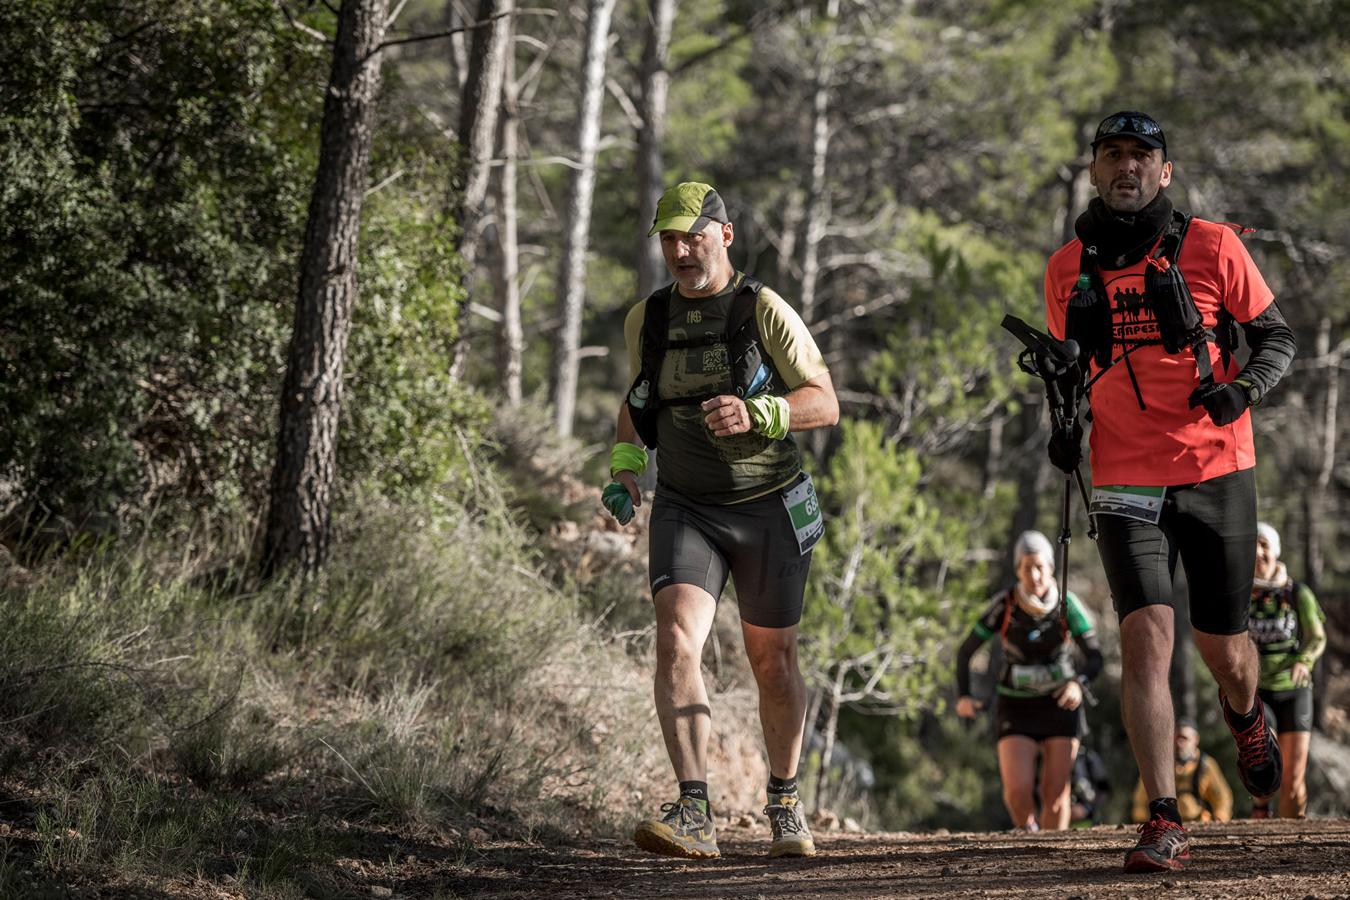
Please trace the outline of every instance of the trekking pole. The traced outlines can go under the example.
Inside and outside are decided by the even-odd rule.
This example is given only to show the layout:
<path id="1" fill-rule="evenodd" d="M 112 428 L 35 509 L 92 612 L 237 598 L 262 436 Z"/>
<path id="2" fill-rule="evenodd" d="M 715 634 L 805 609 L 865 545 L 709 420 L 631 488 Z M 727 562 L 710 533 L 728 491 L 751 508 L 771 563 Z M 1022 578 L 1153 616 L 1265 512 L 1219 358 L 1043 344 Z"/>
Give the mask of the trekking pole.
<path id="1" fill-rule="evenodd" d="M 1001 326 L 1019 339 L 1026 349 L 1018 357 L 1018 366 L 1026 373 L 1039 378 L 1044 382 L 1050 408 L 1052 428 L 1067 435 L 1072 436 L 1085 386 L 1079 360 L 1080 348 L 1074 340 L 1060 341 L 1034 328 L 1015 316 L 1005 315 Z M 1071 540 L 1071 507 L 1074 480 L 1089 519 L 1088 538 L 1096 540 L 1097 534 L 1090 510 L 1090 501 L 1080 469 L 1076 467 L 1071 473 L 1066 473 L 1061 515 L 1059 581 L 1061 597 L 1067 596 L 1068 547 Z"/>
<path id="2" fill-rule="evenodd" d="M 1069 545 L 1072 537 L 1070 520 L 1072 491 L 1072 475 L 1065 473 L 1064 488 L 1061 521 L 1061 528 L 1058 539 L 1060 546 L 1059 579 L 1059 589 L 1061 602 L 1067 602 L 1067 584 Z"/>

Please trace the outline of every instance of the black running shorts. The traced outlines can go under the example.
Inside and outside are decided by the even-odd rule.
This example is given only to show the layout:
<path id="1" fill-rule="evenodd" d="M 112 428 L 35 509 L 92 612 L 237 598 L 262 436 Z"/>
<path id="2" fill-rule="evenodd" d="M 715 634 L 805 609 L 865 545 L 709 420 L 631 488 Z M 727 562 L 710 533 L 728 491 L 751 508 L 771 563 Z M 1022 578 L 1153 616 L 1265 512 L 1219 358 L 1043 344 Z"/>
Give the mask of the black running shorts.
<path id="1" fill-rule="evenodd" d="M 1216 635 L 1233 635 L 1246 632 L 1255 559 L 1256 505 L 1254 469 L 1246 469 L 1196 484 L 1168 487 L 1158 525 L 1114 515 L 1098 514 L 1095 518 L 1098 535 L 1097 545 L 1119 619 L 1149 604 L 1174 604 L 1172 584 L 1178 555 L 1185 569 L 1190 595 L 1190 619 L 1195 630 Z"/>
<path id="2" fill-rule="evenodd" d="M 1038 741 L 1053 737 L 1076 738 L 1086 732 L 1083 703 L 1073 710 L 1061 709 L 1053 696 L 1021 698 L 998 695 L 996 702 L 997 735 L 999 739 L 1011 736 L 1024 736 Z"/>
<path id="3" fill-rule="evenodd" d="M 800 622 L 812 550 L 800 554 L 796 534 L 780 492 L 735 505 L 711 505 L 698 503 L 659 485 L 653 504 L 649 537 L 649 569 L 652 594 L 673 584 L 697 584 L 718 599 L 730 575 L 734 581 L 741 620 L 764 627 L 790 627 Z"/>
<path id="4" fill-rule="evenodd" d="M 1313 698 L 1311 686 L 1283 691 L 1258 690 L 1258 695 L 1273 714 L 1273 720 L 1277 723 L 1276 732 L 1280 734 L 1291 732 L 1311 732 L 1313 721 Z"/>

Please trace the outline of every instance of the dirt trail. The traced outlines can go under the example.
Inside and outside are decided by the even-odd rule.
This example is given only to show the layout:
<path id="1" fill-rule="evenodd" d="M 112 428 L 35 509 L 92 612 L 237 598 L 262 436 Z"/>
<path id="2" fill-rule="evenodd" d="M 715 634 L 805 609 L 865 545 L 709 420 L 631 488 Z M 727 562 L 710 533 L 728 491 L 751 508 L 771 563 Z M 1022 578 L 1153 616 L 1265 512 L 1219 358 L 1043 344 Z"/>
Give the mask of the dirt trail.
<path id="1" fill-rule="evenodd" d="M 1135 839 L 1133 826 L 1101 826 L 1090 830 L 1026 835 L 1009 833 L 824 835 L 817 838 L 821 854 L 812 860 L 767 860 L 767 828 L 718 828 L 722 859 L 696 864 L 647 854 L 625 842 L 608 841 L 585 849 L 496 845 L 455 873 L 440 887 L 452 896 L 483 898 L 552 897 L 622 898 L 825 897 L 974 897 L 1097 898 L 1101 897 L 1232 898 L 1350 898 L 1350 819 L 1322 819 L 1297 822 L 1248 821 L 1192 827 L 1193 867 L 1177 874 L 1125 876 L 1120 870 L 1124 851 Z"/>

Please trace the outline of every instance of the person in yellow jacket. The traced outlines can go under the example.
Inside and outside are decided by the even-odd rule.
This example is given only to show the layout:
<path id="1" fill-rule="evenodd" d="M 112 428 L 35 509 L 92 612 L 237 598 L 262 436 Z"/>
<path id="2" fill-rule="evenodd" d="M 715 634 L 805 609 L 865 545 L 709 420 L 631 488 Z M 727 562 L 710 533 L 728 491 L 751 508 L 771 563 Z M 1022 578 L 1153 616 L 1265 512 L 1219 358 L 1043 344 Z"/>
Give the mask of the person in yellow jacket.
<path id="1" fill-rule="evenodd" d="M 1189 822 L 1230 821 L 1232 813 L 1233 796 L 1217 760 L 1200 750 L 1198 731 L 1193 720 L 1183 717 L 1177 720 L 1174 734 L 1177 805 L 1183 821 Z M 1141 778 L 1134 791 L 1132 817 L 1134 822 L 1146 822 L 1149 818 L 1149 799 Z"/>

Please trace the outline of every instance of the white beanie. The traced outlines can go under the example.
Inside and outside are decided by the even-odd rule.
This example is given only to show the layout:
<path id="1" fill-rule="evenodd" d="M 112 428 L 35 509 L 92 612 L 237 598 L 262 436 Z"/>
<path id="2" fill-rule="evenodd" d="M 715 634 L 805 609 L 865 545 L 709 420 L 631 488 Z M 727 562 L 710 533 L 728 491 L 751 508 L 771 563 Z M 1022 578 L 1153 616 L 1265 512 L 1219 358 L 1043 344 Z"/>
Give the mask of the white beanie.
<path id="1" fill-rule="evenodd" d="M 1041 555 L 1054 568 L 1054 553 L 1052 545 L 1046 536 L 1039 531 L 1029 530 L 1020 534 L 1015 544 L 1014 551 L 1014 563 L 1019 562 L 1025 556 L 1031 554 Z"/>
<path id="2" fill-rule="evenodd" d="M 1279 534 L 1274 527 L 1264 521 L 1257 524 L 1257 534 L 1259 539 L 1264 539 L 1268 545 L 1273 558 L 1278 559 L 1281 554 L 1281 544 Z"/>

